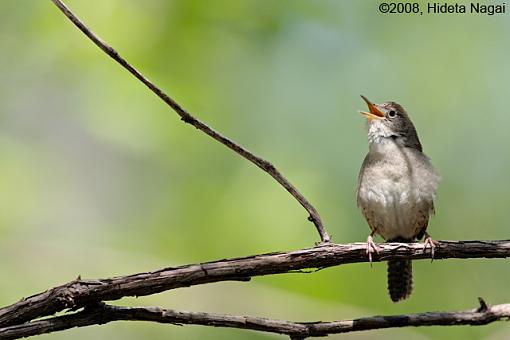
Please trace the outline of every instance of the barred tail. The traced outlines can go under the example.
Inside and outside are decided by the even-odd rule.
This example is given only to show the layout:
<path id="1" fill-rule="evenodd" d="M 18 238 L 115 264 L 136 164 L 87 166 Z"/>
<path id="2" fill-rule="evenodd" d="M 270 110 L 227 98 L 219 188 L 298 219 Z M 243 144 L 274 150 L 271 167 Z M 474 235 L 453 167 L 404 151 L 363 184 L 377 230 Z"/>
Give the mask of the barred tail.
<path id="1" fill-rule="evenodd" d="M 388 260 L 388 289 L 390 297 L 393 302 L 397 302 L 406 298 L 409 297 L 412 291 L 412 260 L 400 260 Z"/>

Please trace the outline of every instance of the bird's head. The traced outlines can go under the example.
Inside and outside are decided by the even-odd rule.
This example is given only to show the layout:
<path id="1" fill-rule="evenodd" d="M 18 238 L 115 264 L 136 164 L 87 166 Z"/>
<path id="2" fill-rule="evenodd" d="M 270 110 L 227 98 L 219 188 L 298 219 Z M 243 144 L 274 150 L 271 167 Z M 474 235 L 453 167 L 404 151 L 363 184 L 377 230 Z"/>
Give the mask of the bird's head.
<path id="1" fill-rule="evenodd" d="M 368 106 L 369 111 L 360 111 L 360 113 L 366 116 L 368 122 L 369 128 L 368 134 L 370 143 L 377 143 L 386 141 L 391 139 L 404 146 L 414 148 L 423 151 L 414 126 L 404 108 L 396 102 L 386 102 L 379 104 L 374 104 L 364 96 L 361 96 Z"/>

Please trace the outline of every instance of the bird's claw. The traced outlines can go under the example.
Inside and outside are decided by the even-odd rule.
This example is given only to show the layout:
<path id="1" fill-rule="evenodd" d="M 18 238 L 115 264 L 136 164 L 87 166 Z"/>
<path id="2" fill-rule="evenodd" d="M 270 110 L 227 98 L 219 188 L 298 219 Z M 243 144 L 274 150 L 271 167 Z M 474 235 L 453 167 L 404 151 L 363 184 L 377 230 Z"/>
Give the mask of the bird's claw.
<path id="1" fill-rule="evenodd" d="M 371 235 L 369 235 L 367 239 L 367 244 L 366 253 L 368 256 L 369 261 L 371 266 L 372 266 L 372 254 L 375 253 L 379 254 L 379 247 L 375 244 Z"/>
<path id="2" fill-rule="evenodd" d="M 425 233 L 424 246 L 424 253 L 428 247 L 430 247 L 431 255 L 431 263 L 434 259 L 435 251 L 435 246 L 436 248 L 437 241 L 433 240 L 431 236 L 427 233 Z"/>

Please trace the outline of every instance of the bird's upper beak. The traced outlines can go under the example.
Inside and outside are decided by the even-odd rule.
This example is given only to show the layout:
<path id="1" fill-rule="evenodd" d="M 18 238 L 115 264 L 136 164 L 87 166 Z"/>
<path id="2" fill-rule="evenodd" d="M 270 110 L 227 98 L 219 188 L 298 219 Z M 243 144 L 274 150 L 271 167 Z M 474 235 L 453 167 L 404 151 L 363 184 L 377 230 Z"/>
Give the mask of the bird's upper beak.
<path id="1" fill-rule="evenodd" d="M 363 111 L 358 111 L 362 114 L 366 116 L 366 117 L 369 121 L 373 119 L 380 119 L 384 118 L 384 113 L 380 110 L 376 104 L 372 103 L 369 99 L 362 95 L 361 96 L 365 102 L 366 102 L 369 109 L 369 112 Z"/>

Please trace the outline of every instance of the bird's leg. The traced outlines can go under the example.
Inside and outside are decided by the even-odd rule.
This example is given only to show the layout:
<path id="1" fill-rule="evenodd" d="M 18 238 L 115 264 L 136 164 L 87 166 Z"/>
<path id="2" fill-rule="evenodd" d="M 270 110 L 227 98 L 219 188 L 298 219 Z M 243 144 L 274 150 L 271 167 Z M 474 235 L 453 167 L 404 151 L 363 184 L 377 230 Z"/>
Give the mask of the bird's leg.
<path id="1" fill-rule="evenodd" d="M 367 247 L 366 252 L 368 256 L 371 267 L 372 265 L 372 253 L 379 253 L 379 247 L 374 243 L 373 238 L 373 237 L 375 233 L 373 230 L 372 232 L 367 238 Z"/>
<path id="2" fill-rule="evenodd" d="M 437 242 L 438 241 L 433 240 L 431 236 L 426 232 L 424 234 L 424 251 L 429 247 L 430 247 L 431 253 L 431 260 L 435 259 L 434 258 L 434 253 Z"/>

